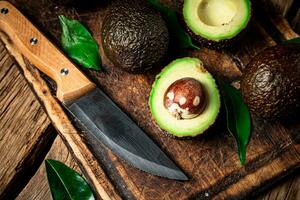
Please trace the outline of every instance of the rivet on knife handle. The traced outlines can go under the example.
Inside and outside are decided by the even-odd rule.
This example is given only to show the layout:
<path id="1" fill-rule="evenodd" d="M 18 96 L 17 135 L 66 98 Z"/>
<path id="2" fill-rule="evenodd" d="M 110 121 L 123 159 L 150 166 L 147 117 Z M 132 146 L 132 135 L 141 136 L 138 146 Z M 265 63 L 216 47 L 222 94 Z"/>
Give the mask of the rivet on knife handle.
<path id="1" fill-rule="evenodd" d="M 62 104 L 73 118 L 80 124 L 84 131 L 82 132 L 86 140 L 93 148 L 91 148 L 95 155 L 99 155 L 100 145 L 104 144 L 120 158 L 126 161 L 133 166 L 146 172 L 163 177 L 178 180 L 188 180 L 188 178 L 182 171 L 147 135 L 139 126 L 135 123 L 102 91 L 93 84 L 52 44 L 15 8 L 10 4 L 0 0 L 0 29 L 8 35 L 22 54 L 30 60 L 37 67 L 57 82 L 57 97 L 64 103 Z"/>
<path id="2" fill-rule="evenodd" d="M 9 37 L 25 57 L 40 70 L 54 80 L 57 85 L 57 98 L 63 102 L 75 99 L 86 93 L 95 87 L 94 83 L 90 82 L 76 67 L 69 59 L 65 57 L 63 53 L 56 47 L 23 15 L 11 4 L 5 1 L 0 1 L 0 29 L 9 36 Z"/>

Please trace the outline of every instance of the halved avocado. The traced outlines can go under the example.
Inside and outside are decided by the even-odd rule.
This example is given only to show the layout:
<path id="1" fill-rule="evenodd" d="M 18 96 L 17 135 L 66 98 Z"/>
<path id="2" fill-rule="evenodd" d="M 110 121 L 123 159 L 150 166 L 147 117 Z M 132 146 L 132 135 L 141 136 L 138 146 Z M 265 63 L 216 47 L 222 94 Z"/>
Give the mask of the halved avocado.
<path id="1" fill-rule="evenodd" d="M 220 95 L 215 81 L 211 74 L 203 67 L 203 63 L 199 59 L 186 57 L 178 59 L 172 62 L 166 67 L 163 70 L 156 78 L 151 90 L 149 103 L 151 112 L 158 125 L 164 130 L 177 137 L 193 137 L 203 133 L 206 130 L 214 123 L 218 115 L 220 107 Z M 177 80 L 194 80 L 200 83 L 205 95 L 205 107 L 202 109 L 200 114 L 192 118 L 180 119 L 173 116 L 165 106 L 164 103 L 166 96 L 166 92 Z"/>
<path id="2" fill-rule="evenodd" d="M 236 40 L 246 28 L 250 20 L 251 16 L 251 5 L 250 0 L 182 0 L 181 8 L 182 10 L 182 16 L 186 27 L 194 40 L 196 40 L 200 45 L 209 47 L 217 49 L 225 47 Z"/>

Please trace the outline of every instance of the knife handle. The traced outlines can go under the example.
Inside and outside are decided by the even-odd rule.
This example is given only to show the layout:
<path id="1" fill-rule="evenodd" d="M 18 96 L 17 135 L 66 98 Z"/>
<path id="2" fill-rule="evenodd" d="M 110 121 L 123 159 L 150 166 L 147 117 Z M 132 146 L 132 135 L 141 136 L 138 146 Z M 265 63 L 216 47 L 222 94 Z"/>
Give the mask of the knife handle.
<path id="1" fill-rule="evenodd" d="M 95 84 L 88 80 L 88 79 L 69 59 L 65 57 L 63 53 L 56 47 L 19 11 L 11 4 L 5 1 L 0 1 L 0 30 L 7 34 L 8 36 L 23 56 L 24 56 L 34 65 L 40 70 L 56 82 L 57 86 L 57 98 L 62 102 L 70 101 L 79 97 L 96 87 Z"/>

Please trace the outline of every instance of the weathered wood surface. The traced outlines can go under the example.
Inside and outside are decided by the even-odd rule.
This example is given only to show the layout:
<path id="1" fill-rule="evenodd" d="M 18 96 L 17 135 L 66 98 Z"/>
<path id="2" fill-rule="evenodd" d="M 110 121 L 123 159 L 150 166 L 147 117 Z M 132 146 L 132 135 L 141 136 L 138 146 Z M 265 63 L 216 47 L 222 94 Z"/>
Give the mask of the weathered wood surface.
<path id="1" fill-rule="evenodd" d="M 295 173 L 287 177 L 282 181 L 280 181 L 271 189 L 261 194 L 257 199 L 258 200 L 296 200 L 300 199 L 300 175 L 299 173 Z"/>
<path id="2" fill-rule="evenodd" d="M 271 2 L 276 11 L 276 13 L 286 17 L 289 21 L 291 24 L 293 29 L 299 34 L 300 34 L 300 8 L 299 10 L 300 5 L 300 1 L 296 0 L 262 0 L 269 3 Z"/>
<path id="3" fill-rule="evenodd" d="M 299 34 L 300 34 L 300 10 L 299 8 L 296 14 L 293 18 L 292 23 L 291 23 L 294 30 Z"/>
<path id="4" fill-rule="evenodd" d="M 19 71 L 11 56 L 10 56 L 2 43 L 0 43 L 0 150 L 1 154 L 0 159 L 0 199 L 9 199 L 14 197 L 26 184 L 35 171 L 49 149 L 56 134 L 52 126 L 49 126 L 50 122 L 33 93 L 30 89 L 24 78 Z"/>
<path id="5" fill-rule="evenodd" d="M 288 13 L 291 7 L 295 1 L 293 0 L 283 0 L 285 1 L 281 0 L 262 0 L 264 1 L 272 3 L 272 4 L 277 12 L 278 13 L 283 14 L 281 15 L 286 16 Z"/>
<path id="6" fill-rule="evenodd" d="M 46 174 L 46 170 L 44 161 L 38 170 L 26 186 L 18 196 L 16 199 L 19 200 L 50 200 L 52 199 L 51 194 L 48 183 Z M 69 167 L 82 174 L 82 173 L 74 158 L 67 148 L 62 139 L 58 136 L 55 140 L 52 146 L 45 159 L 52 159 L 57 160 L 65 164 Z"/>
<path id="7" fill-rule="evenodd" d="M 57 130 L 58 130 L 61 137 L 65 142 L 67 144 L 70 151 L 80 167 L 85 174 L 94 190 L 97 197 L 106 200 L 116 199 L 120 199 L 117 193 L 114 188 L 110 182 L 107 178 L 104 172 L 95 159 L 82 140 L 79 133 L 75 129 L 56 99 L 51 95 L 51 92 L 45 81 L 41 77 L 39 71 L 33 66 L 29 63 L 27 59 L 20 53 L 18 48 L 13 42 L 6 34 L 0 32 L 0 36 L 1 40 L 5 43 L 6 47 L 13 56 L 18 63 L 24 73 L 24 75 L 28 82 L 32 87 L 35 93 L 40 101 L 44 107 L 49 117 Z"/>
<path id="8" fill-rule="evenodd" d="M 299 164 L 299 125 L 283 124 L 268 124 L 260 120 L 255 120 L 256 128 L 248 150 L 248 161 L 245 167 L 240 167 L 236 153 L 234 140 L 225 133 L 224 125 L 221 121 L 221 127 L 211 130 L 211 134 L 204 137 L 198 141 L 178 141 L 162 135 L 160 130 L 154 124 L 148 112 L 147 97 L 140 96 L 149 93 L 154 72 L 150 72 L 146 76 L 140 75 L 135 76 L 122 72 L 111 65 L 103 56 L 106 71 L 101 73 L 87 72 L 103 89 L 147 131 L 158 143 L 191 177 L 191 181 L 184 183 L 162 179 L 144 173 L 130 167 L 118 159 L 110 152 L 104 149 L 102 155 L 98 155 L 110 177 L 121 192 L 123 197 L 141 199 L 179 199 L 187 197 L 198 197 L 209 198 L 213 196 L 217 198 L 230 197 L 241 198 L 256 189 L 261 189 L 266 183 L 273 182 L 276 178 L 296 169 Z M 46 2 L 39 2 L 19 0 L 17 4 L 39 24 L 53 39 L 58 38 L 58 23 L 56 18 L 57 14 L 67 14 L 72 17 L 77 16 L 90 27 L 98 41 L 100 42 L 99 23 L 103 16 L 103 11 L 95 11 L 91 12 L 83 11 L 77 12 L 73 9 L 68 9 L 61 7 L 56 7 Z M 214 62 L 224 68 L 233 67 L 230 63 L 234 62 L 243 68 L 255 54 L 264 48 L 275 44 L 273 40 L 267 35 L 260 25 L 254 22 L 249 33 L 236 50 L 232 50 L 226 54 L 232 58 L 222 62 Z M 203 55 L 216 55 L 215 51 L 204 50 Z M 204 62 L 208 64 L 213 61 L 204 58 Z M 51 8 L 55 8 L 54 12 L 50 13 Z M 201 54 L 201 52 L 191 52 L 195 54 Z M 122 95 L 130 91 L 130 95 Z"/>
<path id="9" fill-rule="evenodd" d="M 254 3 L 257 8 L 256 10 L 256 14 L 260 21 L 264 21 L 264 28 L 268 30 L 270 34 L 275 36 L 278 35 L 280 40 L 287 40 L 299 37 L 299 35 L 292 29 L 290 24 L 294 25 L 293 24 L 293 20 L 288 21 L 287 18 L 284 18 L 283 15 L 284 14 L 280 7 L 284 7 L 286 1 L 281 1 L 281 3 L 277 2 L 279 4 L 276 6 L 272 6 L 273 4 L 268 1 L 264 1 L 262 4 L 260 1 L 254 0 L 252 0 L 256 3 Z M 292 18 L 291 16 L 292 20 L 293 18 L 297 20 L 297 11 L 300 11 L 300 1 L 297 6 L 296 3 L 292 3 L 295 1 L 290 1 L 290 5 L 291 4 L 297 8 L 291 9 L 287 9 L 291 11 L 288 14 L 292 11 Z M 289 1 L 286 2 L 288 4 Z M 296 22 L 299 23 L 299 21 Z M 277 7 L 280 6 L 279 8 Z"/>

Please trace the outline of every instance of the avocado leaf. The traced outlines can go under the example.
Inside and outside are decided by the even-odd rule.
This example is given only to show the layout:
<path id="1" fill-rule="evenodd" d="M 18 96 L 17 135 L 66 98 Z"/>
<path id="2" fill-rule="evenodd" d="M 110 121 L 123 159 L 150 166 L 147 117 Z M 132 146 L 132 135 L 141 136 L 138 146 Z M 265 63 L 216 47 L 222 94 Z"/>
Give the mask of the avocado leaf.
<path id="1" fill-rule="evenodd" d="M 88 68 L 96 70 L 100 70 L 101 66 L 101 59 L 99 54 L 98 45 L 97 43 L 89 32 L 79 21 L 67 19 L 66 17 L 61 15 L 59 18 L 62 29 L 61 44 L 65 52 L 78 64 L 84 67 L 84 68 Z"/>
<path id="2" fill-rule="evenodd" d="M 300 37 L 297 37 L 299 38 L 295 38 L 290 40 L 285 41 L 285 43 L 300 43 Z"/>
<path id="3" fill-rule="evenodd" d="M 226 114 L 227 120 L 227 128 L 230 133 L 235 137 L 237 143 L 238 149 L 238 153 L 241 164 L 244 165 L 246 158 L 246 149 L 250 139 L 251 133 L 251 120 L 250 113 L 248 108 L 244 102 L 240 91 L 233 87 L 229 84 L 222 81 L 220 81 L 220 86 L 223 96 L 223 101 L 225 105 Z"/>
<path id="4" fill-rule="evenodd" d="M 48 181 L 53 199 L 56 200 L 93 200 L 95 199 L 91 189 L 85 180 L 75 171 L 58 161 L 49 159 L 44 161 L 45 163 Z"/>
<path id="5" fill-rule="evenodd" d="M 199 49 L 193 42 L 191 38 L 184 30 L 180 24 L 177 17 L 176 12 L 171 9 L 167 7 L 162 5 L 159 1 L 160 0 L 148 0 L 151 5 L 157 10 L 160 12 L 166 22 L 171 35 L 175 37 L 176 42 L 178 42 L 178 46 L 181 48 L 190 48 Z"/>

